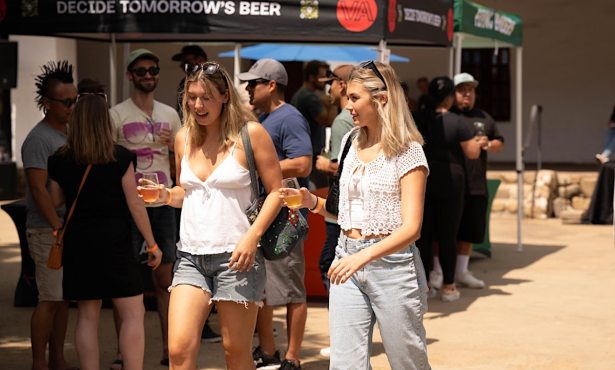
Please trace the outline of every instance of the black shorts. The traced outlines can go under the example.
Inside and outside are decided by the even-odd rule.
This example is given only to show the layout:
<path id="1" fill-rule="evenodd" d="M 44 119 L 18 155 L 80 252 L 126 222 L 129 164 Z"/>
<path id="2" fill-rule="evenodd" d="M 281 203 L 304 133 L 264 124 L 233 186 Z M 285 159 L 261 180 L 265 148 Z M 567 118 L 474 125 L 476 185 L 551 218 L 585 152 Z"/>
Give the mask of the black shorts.
<path id="1" fill-rule="evenodd" d="M 488 197 L 480 195 L 476 196 L 470 195 L 465 197 L 462 218 L 458 231 L 457 240 L 476 244 L 483 242 L 486 228 Z"/>

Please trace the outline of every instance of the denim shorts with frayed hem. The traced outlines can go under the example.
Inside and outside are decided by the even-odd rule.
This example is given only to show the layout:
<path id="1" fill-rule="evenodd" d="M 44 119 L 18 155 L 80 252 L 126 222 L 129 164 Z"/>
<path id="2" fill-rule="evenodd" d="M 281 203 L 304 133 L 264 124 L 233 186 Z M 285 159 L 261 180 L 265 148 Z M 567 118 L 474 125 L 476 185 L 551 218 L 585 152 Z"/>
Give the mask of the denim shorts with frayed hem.
<path id="1" fill-rule="evenodd" d="M 231 252 L 225 253 L 202 255 L 195 255 L 178 251 L 174 269 L 174 277 L 169 291 L 179 285 L 190 285 L 198 287 L 211 294 L 211 301 L 231 301 L 246 304 L 250 302 L 256 302 L 259 306 L 262 305 L 266 277 L 264 259 L 261 249 L 257 248 L 255 263 L 251 270 L 246 272 L 239 272 L 228 268 Z"/>

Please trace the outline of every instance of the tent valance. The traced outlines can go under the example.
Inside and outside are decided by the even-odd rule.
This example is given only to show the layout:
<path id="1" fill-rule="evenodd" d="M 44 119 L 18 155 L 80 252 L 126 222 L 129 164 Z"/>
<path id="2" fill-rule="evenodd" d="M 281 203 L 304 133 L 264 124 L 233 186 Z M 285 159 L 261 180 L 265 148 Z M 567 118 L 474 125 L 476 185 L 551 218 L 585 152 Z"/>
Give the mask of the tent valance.
<path id="1" fill-rule="evenodd" d="M 511 46 L 521 46 L 523 37 L 522 28 L 523 26 L 521 17 L 515 14 L 504 12 L 465 0 L 455 0 L 454 23 L 454 29 L 456 33 L 459 32 L 470 35 L 469 39 L 471 40 L 472 36 L 478 36 L 476 46 L 480 46 L 480 38 L 483 38 L 500 41 Z"/>
<path id="2" fill-rule="evenodd" d="M 290 41 L 375 44 L 385 39 L 390 44 L 404 45 L 419 44 L 450 46 L 452 39 L 452 0 L 305 0 L 251 1 L 184 0 L 14 0 L 0 3 L 6 5 L 4 10 L 0 4 L 0 35 L 20 34 L 25 35 L 50 35 L 105 40 L 111 39 L 111 33 L 116 41 L 138 41 L 191 40 L 232 42 L 251 41 Z"/>

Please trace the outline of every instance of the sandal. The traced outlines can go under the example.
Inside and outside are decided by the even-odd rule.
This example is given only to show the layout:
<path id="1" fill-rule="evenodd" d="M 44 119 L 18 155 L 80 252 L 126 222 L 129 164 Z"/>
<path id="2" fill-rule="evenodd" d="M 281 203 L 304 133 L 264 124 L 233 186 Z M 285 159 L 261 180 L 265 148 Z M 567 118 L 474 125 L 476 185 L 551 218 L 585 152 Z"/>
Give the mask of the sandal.
<path id="1" fill-rule="evenodd" d="M 123 370 L 123 360 L 119 359 L 117 359 L 113 361 L 111 365 L 110 370 Z"/>

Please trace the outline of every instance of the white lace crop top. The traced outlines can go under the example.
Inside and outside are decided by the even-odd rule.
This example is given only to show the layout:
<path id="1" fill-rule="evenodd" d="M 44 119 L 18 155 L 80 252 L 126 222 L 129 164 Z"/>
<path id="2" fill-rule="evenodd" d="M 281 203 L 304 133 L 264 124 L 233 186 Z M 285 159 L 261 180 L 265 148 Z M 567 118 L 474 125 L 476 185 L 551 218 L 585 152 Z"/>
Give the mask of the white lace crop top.
<path id="1" fill-rule="evenodd" d="M 177 244 L 178 250 L 196 255 L 214 254 L 232 252 L 239 241 L 247 231 L 250 226 L 245 210 L 251 203 L 252 199 L 249 170 L 238 163 L 234 156 L 236 144 L 232 145 L 230 152 L 204 182 L 191 170 L 186 149 L 181 162 L 180 184 L 185 191 L 180 223 L 180 240 Z"/>
<path id="2" fill-rule="evenodd" d="M 362 192 L 362 224 L 361 229 L 363 235 L 378 235 L 389 234 L 401 226 L 401 203 L 400 178 L 408 172 L 420 166 L 428 168 L 427 160 L 421 145 L 413 141 L 403 153 L 391 158 L 386 158 L 383 153 L 368 163 L 364 163 L 358 158 L 355 146 L 351 146 L 344 160 L 343 169 L 340 179 L 340 187 L 338 222 L 342 230 L 350 230 L 355 224 L 350 211 L 351 196 L 349 195 L 350 183 L 352 179 L 352 174 L 357 172 L 360 166 L 365 168 L 360 170 L 365 176 Z M 350 135 L 348 132 L 342 140 L 341 147 L 343 148 Z"/>

